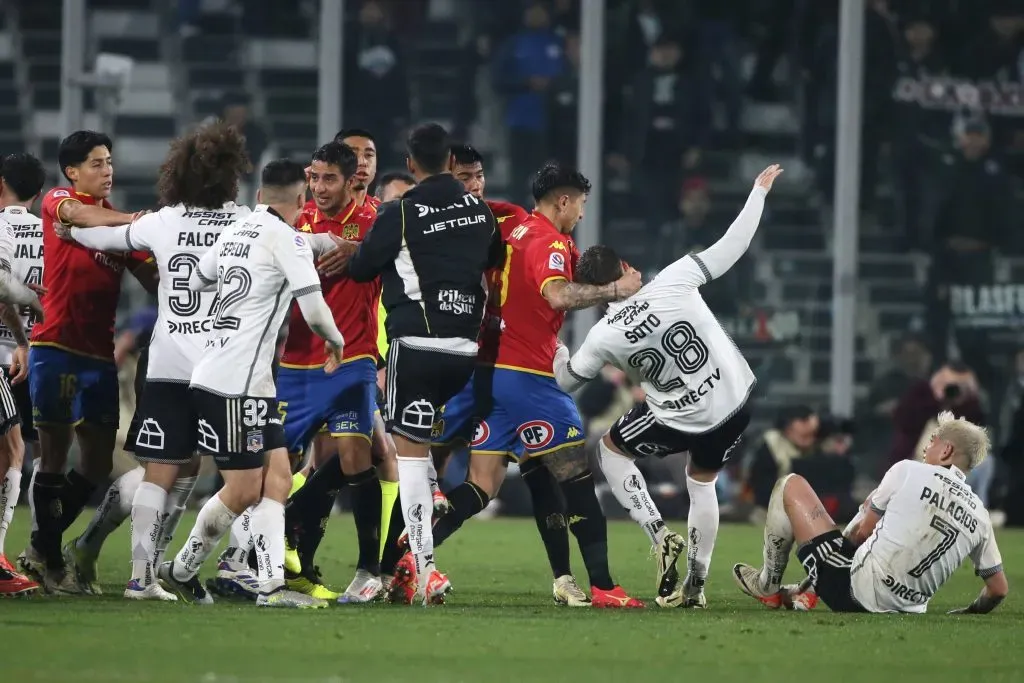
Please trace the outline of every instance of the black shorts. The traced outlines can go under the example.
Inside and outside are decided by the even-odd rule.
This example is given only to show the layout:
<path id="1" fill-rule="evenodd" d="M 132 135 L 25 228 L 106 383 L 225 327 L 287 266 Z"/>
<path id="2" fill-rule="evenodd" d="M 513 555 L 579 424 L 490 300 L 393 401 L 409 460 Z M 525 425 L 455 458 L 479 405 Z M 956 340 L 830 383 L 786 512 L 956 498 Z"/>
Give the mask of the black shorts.
<path id="1" fill-rule="evenodd" d="M 22 438 L 24 442 L 38 442 L 38 434 L 34 427 L 32 406 L 28 381 L 24 381 L 16 385 L 9 385 L 13 395 L 16 409 L 21 426 Z M 9 367 L 3 366 L 3 376 L 8 385 L 10 380 Z M 5 434 L 13 423 L 4 429 L 0 429 L 0 433 Z"/>
<path id="2" fill-rule="evenodd" d="M 703 470 L 720 471 L 738 444 L 751 419 L 747 404 L 713 430 L 701 434 L 685 433 L 664 425 L 657 421 L 648 404 L 644 402 L 636 406 L 616 421 L 610 430 L 610 436 L 614 444 L 622 451 L 634 457 L 663 457 L 688 451 L 692 463 Z"/>
<path id="3" fill-rule="evenodd" d="M 21 408 L 14 391 L 15 387 L 11 386 L 9 379 L 9 369 L 5 368 L 0 383 L 0 435 L 6 435 L 15 426 L 21 424 Z M 27 392 L 27 382 L 22 382 L 19 386 L 25 387 Z M 28 415 L 32 415 L 30 407 Z"/>
<path id="4" fill-rule="evenodd" d="M 128 452 L 135 453 L 137 439 L 142 423 L 142 419 L 140 411 L 148 370 L 149 348 L 148 344 L 140 349 L 137 361 L 136 372 L 133 387 L 136 407 L 127 432 L 123 449 Z"/>
<path id="5" fill-rule="evenodd" d="M 867 611 L 853 598 L 851 583 L 851 568 L 856 547 L 845 538 L 839 530 L 836 529 L 816 537 L 798 549 L 797 555 L 807 574 L 816 593 L 833 612 L 863 612 Z"/>
<path id="6" fill-rule="evenodd" d="M 135 427 L 135 439 L 130 443 L 139 462 L 152 462 L 177 465 L 183 465 L 190 462 L 197 448 L 198 420 L 191 402 L 188 383 L 154 380 L 145 383 L 130 430 Z M 126 451 L 129 444 L 126 439 Z"/>
<path id="7" fill-rule="evenodd" d="M 260 468 L 264 466 L 266 452 L 287 446 L 276 399 L 261 397 L 225 397 L 200 389 L 191 389 L 191 407 L 197 420 L 196 439 L 199 451 L 213 456 L 218 468 L 222 470 L 240 470 Z"/>
<path id="8" fill-rule="evenodd" d="M 476 364 L 476 354 L 462 354 L 411 346 L 399 338 L 392 341 L 388 351 L 386 399 L 384 414 L 387 431 L 396 433 L 414 442 L 428 444 L 432 442 L 432 432 L 435 416 L 446 403 L 466 386 L 473 374 Z"/>

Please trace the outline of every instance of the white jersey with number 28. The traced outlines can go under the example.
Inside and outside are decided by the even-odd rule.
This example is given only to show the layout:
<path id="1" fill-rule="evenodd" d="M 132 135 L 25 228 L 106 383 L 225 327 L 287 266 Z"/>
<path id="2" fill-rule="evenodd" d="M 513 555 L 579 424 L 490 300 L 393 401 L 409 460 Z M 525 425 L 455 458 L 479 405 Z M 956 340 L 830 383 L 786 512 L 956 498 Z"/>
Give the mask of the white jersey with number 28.
<path id="1" fill-rule="evenodd" d="M 259 204 L 247 220 L 239 221 L 222 232 L 215 246 L 202 257 L 196 272 L 201 281 L 217 285 L 219 302 L 205 350 L 192 376 L 191 385 L 222 396 L 275 398 L 276 394 L 272 368 L 277 336 L 293 299 L 321 289 L 320 279 L 313 262 L 313 252 L 307 237 L 296 231 L 267 206 Z"/>
<path id="2" fill-rule="evenodd" d="M 978 576 L 986 578 L 1002 571 L 1002 561 L 988 513 L 981 501 L 967 484 L 965 474 L 955 467 L 945 468 L 916 461 L 904 460 L 891 467 L 870 499 L 870 506 L 882 517 L 871 535 L 856 551 L 851 570 L 852 596 L 870 612 L 901 612 L 924 613 L 931 597 L 957 570 L 970 557 Z"/>
<path id="3" fill-rule="evenodd" d="M 735 222 L 717 243 L 701 253 L 688 255 L 668 266 L 631 298 L 609 306 L 608 314 L 591 329 L 579 350 L 565 363 L 566 351 L 556 355 L 556 376 L 563 389 L 571 390 L 596 376 L 606 363 L 618 367 L 645 390 L 651 411 L 659 422 L 680 432 L 699 434 L 711 431 L 733 416 L 746 402 L 757 380 L 742 354 L 702 298 L 698 288 L 729 270 L 747 249 L 759 222 L 767 191 L 755 187 Z"/>

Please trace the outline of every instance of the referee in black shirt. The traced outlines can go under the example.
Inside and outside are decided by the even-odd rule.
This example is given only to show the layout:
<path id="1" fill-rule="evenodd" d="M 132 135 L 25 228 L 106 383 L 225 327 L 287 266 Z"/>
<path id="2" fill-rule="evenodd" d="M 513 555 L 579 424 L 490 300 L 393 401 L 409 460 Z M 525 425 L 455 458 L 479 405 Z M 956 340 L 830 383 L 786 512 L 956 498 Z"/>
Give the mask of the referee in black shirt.
<path id="1" fill-rule="evenodd" d="M 349 261 L 348 272 L 355 281 L 369 281 L 381 275 L 389 345 L 385 419 L 398 451 L 399 487 L 412 558 L 404 558 L 391 594 L 409 601 L 440 602 L 451 586 L 446 577 L 435 569 L 431 523 L 432 503 L 427 461 L 435 414 L 469 382 L 475 367 L 478 335 L 486 297 L 482 281 L 485 270 L 500 263 L 504 250 L 495 219 L 484 202 L 470 194 L 450 173 L 453 162 L 449 134 L 438 124 L 425 124 L 414 129 L 409 136 L 407 167 L 419 183 L 398 200 L 382 205 L 373 227 Z"/>

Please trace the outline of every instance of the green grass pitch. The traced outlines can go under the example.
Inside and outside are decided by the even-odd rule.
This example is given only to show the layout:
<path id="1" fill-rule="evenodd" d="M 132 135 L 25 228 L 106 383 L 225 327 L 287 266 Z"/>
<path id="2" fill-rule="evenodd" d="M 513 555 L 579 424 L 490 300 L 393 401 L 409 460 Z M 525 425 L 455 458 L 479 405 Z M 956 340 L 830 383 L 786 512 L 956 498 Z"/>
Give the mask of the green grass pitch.
<path id="1" fill-rule="evenodd" d="M 381 682 L 616 681 L 854 682 L 1024 681 L 1024 600 L 1012 591 L 1024 586 L 1024 531 L 1002 531 L 999 538 L 1012 594 L 996 613 L 986 616 L 946 616 L 945 611 L 971 602 L 981 584 L 965 567 L 932 601 L 930 615 L 833 615 L 822 605 L 811 613 L 770 612 L 737 591 L 728 572 L 734 561 L 760 562 L 761 531 L 752 527 L 722 526 L 708 584 L 708 611 L 662 610 L 653 605 L 655 566 L 642 531 L 628 521 L 609 524 L 612 573 L 627 590 L 652 605 L 637 611 L 570 610 L 553 605 L 550 595 L 551 579 L 532 519 L 471 522 L 438 552 L 440 565 L 456 586 L 446 606 L 430 608 L 385 605 L 337 606 L 318 611 L 258 610 L 250 604 L 224 601 L 207 609 L 179 604 L 128 603 L 120 597 L 130 569 L 127 524 L 108 540 L 99 569 L 106 596 L 90 598 L 34 598 L 0 601 L 0 681 L 186 683 Z M 319 556 L 326 580 L 335 588 L 344 587 L 352 576 L 355 544 L 351 517 L 334 517 Z M 26 510 L 21 508 L 6 543 L 12 561 L 24 545 L 28 526 Z M 586 576 L 577 554 L 572 567 L 583 584 Z M 789 578 L 796 579 L 800 569 L 794 558 Z M 193 521 L 184 519 L 178 543 Z"/>

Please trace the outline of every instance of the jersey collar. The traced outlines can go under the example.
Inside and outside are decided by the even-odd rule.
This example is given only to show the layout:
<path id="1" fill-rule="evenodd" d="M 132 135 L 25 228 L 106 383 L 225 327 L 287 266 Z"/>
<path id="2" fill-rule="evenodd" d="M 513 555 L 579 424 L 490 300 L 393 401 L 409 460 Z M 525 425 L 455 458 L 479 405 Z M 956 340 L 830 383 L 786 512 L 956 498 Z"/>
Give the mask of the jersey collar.
<path id="1" fill-rule="evenodd" d="M 950 465 L 949 469 L 951 473 L 955 475 L 959 479 L 962 481 L 966 481 L 966 474 L 961 470 L 954 465 Z"/>
<path id="2" fill-rule="evenodd" d="M 543 223 L 547 226 L 553 231 L 560 235 L 562 234 L 549 218 L 543 214 L 535 210 L 530 215 Z"/>
<path id="3" fill-rule="evenodd" d="M 313 218 L 313 223 L 319 223 L 325 221 L 332 221 L 341 224 L 346 223 L 352 216 L 358 206 L 359 206 L 353 198 L 335 217 L 330 217 L 316 209 Z"/>
<path id="4" fill-rule="evenodd" d="M 268 205 L 265 205 L 268 213 L 274 216 L 283 222 L 284 222 L 283 216 L 272 207 Z"/>
<path id="5" fill-rule="evenodd" d="M 0 208 L 0 213 L 15 214 L 23 214 L 27 213 L 27 209 L 25 207 L 18 205 L 11 205 L 6 207 Z"/>

